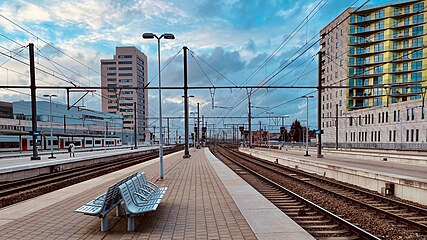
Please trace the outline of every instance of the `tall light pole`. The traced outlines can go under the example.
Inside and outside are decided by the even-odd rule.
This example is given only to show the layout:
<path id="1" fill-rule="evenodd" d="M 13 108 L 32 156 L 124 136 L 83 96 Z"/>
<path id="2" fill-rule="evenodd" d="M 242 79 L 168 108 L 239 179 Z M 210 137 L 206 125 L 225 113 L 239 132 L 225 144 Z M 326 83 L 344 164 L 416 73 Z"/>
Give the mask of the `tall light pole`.
<path id="1" fill-rule="evenodd" d="M 56 158 L 53 154 L 53 123 L 52 106 L 52 97 L 57 97 L 57 95 L 53 94 L 49 94 L 51 95 L 43 95 L 43 97 L 49 97 L 50 109 L 50 142 L 51 156 L 47 158 L 51 159 L 55 159 Z"/>
<path id="2" fill-rule="evenodd" d="M 269 144 L 270 138 L 270 124 L 271 114 L 274 114 L 274 112 L 266 112 L 267 115 L 268 113 L 268 119 L 267 132 L 268 136 L 267 134 L 267 144 L 270 148 L 270 142 Z"/>
<path id="3" fill-rule="evenodd" d="M 158 42 L 158 69 L 159 89 L 159 126 L 160 130 L 159 143 L 159 150 L 160 170 L 160 179 L 164 179 L 163 162 L 163 147 L 162 128 L 162 112 L 161 91 L 161 82 L 160 53 L 160 40 L 161 38 L 170 39 L 175 39 L 174 35 L 170 33 L 166 33 L 162 34 L 159 38 L 156 34 L 152 33 L 145 33 L 141 36 L 145 39 L 151 39 L 156 38 Z"/>
<path id="4" fill-rule="evenodd" d="M 306 100 L 306 152 L 304 156 L 310 156 L 308 152 L 308 137 L 309 133 L 308 135 L 309 130 L 308 129 L 309 125 L 308 114 L 308 99 L 310 98 L 314 98 L 314 96 L 302 96 L 299 98 L 305 98 Z"/>

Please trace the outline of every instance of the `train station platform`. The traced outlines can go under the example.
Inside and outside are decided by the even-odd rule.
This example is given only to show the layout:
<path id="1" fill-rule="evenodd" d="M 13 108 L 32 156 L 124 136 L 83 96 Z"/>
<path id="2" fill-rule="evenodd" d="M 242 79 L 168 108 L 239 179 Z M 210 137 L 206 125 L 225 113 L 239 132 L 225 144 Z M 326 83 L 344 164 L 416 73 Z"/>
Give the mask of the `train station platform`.
<path id="1" fill-rule="evenodd" d="M 395 196 L 412 201 L 427 205 L 427 165 L 409 164 L 402 161 L 386 161 L 377 158 L 367 157 L 363 153 L 353 154 L 345 154 L 345 152 L 333 151 L 329 151 L 325 152 L 322 158 L 317 158 L 316 150 L 312 148 L 309 149 L 310 156 L 305 156 L 305 148 L 296 148 L 290 149 L 284 148 L 281 150 L 276 149 L 260 148 L 251 149 L 245 148 L 241 148 L 240 150 L 257 157 L 272 161 L 276 161 L 280 164 L 325 176 L 356 185 L 378 192 L 383 192 L 387 184 L 393 183 Z M 396 158 L 396 153 L 392 153 L 393 157 Z M 386 157 L 386 153 L 380 153 Z M 408 158 L 407 153 L 403 157 Z"/>
<path id="2" fill-rule="evenodd" d="M 158 146 L 150 146 L 148 147 L 140 147 L 136 149 L 122 148 L 117 148 L 109 149 L 105 151 L 81 151 L 75 152 L 75 157 L 70 157 L 70 154 L 67 152 L 55 153 L 55 158 L 51 159 L 49 158 L 50 154 L 46 155 L 40 155 L 41 160 L 31 160 L 30 156 L 26 155 L 19 157 L 4 158 L 0 159 L 0 173 L 10 172 L 42 167 L 47 166 L 65 163 L 75 162 L 82 161 L 96 157 L 103 157 L 119 155 L 126 153 L 137 152 L 141 152 L 154 149 L 158 149 Z"/>
<path id="3" fill-rule="evenodd" d="M 165 156 L 165 180 L 157 180 L 159 166 L 157 158 L 116 172 L 105 175 L 1 209 L 0 210 L 0 237 L 7 239 L 159 239 L 313 239 L 311 236 L 251 187 L 243 180 L 217 159 L 206 149 L 191 150 L 192 157 L 188 159 L 182 159 L 182 152 L 175 153 Z M 150 180 L 161 186 L 167 186 L 168 190 L 157 210 L 140 217 L 136 217 L 136 232 L 126 232 L 127 217 L 116 217 L 112 212 L 108 215 L 110 228 L 109 232 L 100 232 L 100 219 L 74 212 L 78 207 L 105 192 L 108 187 L 123 178 L 133 173 L 144 171 Z"/>

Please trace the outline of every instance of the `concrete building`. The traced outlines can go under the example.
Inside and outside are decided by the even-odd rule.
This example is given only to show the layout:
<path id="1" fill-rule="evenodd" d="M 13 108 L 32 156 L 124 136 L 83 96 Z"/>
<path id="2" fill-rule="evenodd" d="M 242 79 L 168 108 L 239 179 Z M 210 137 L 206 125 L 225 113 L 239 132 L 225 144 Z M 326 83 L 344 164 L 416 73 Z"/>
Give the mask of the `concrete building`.
<path id="1" fill-rule="evenodd" d="M 54 133 L 90 134 L 93 134 L 103 136 L 106 130 L 108 136 L 117 136 L 122 138 L 124 143 L 129 142 L 132 137 L 133 131 L 123 129 L 123 117 L 120 115 L 85 109 L 72 108 L 68 110 L 67 105 L 58 103 L 52 102 L 52 109 L 53 117 L 50 118 L 50 101 L 37 101 L 37 112 L 38 130 L 48 132 L 50 131 L 50 119 L 52 119 Z M 23 130 L 31 131 L 31 101 L 19 101 L 17 102 L 13 102 L 13 114 L 18 121 L 19 119 L 19 126 L 23 127 Z"/>
<path id="2" fill-rule="evenodd" d="M 323 141 L 325 145 L 336 146 L 335 133 L 338 127 L 338 143 L 340 147 L 395 148 L 427 149 L 427 121 L 425 117 L 424 103 L 426 87 L 427 65 L 425 44 L 426 38 L 426 23 L 424 17 L 426 1 L 414 0 L 398 0 L 377 4 L 367 5 L 358 10 L 347 9 L 319 33 L 323 36 L 321 43 L 323 53 L 321 78 L 324 86 L 335 85 L 350 86 L 346 90 L 324 89 L 322 100 L 322 127 L 324 131 Z M 347 17 L 349 18 L 332 32 L 327 31 Z M 338 104 L 338 115 L 335 112 Z M 338 124 L 335 123 L 338 116 Z"/>
<path id="3" fill-rule="evenodd" d="M 142 89 L 131 89 L 131 87 L 136 87 L 141 88 L 147 85 L 148 72 L 146 55 L 140 51 L 135 47 L 116 47 L 116 55 L 111 59 L 105 59 L 101 60 L 101 85 L 109 89 L 102 89 L 102 108 L 103 112 L 122 114 L 124 121 L 124 129 L 132 130 L 137 126 L 138 141 L 145 141 L 148 134 L 148 90 Z M 134 111 L 134 105 L 136 102 L 136 113 Z M 137 123 L 134 122 L 135 116 L 136 115 Z"/>

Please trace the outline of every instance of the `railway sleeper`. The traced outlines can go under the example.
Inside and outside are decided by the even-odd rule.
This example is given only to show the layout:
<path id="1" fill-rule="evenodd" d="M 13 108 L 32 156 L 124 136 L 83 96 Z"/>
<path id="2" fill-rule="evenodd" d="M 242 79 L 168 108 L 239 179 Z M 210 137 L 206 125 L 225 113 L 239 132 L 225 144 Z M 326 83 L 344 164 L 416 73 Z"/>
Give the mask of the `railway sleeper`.
<path id="1" fill-rule="evenodd" d="M 308 230 L 306 231 L 313 235 L 323 235 L 340 234 L 344 234 L 348 233 L 348 231 L 344 229 L 341 229 L 337 230 L 316 230 L 310 231 L 312 230 Z"/>
<path id="2" fill-rule="evenodd" d="M 414 221 L 419 220 L 426 220 L 427 222 L 427 216 L 411 216 L 409 217 L 405 217 L 409 220 L 416 220 Z"/>
<path id="3" fill-rule="evenodd" d="M 313 220 L 321 220 L 325 219 L 324 216 L 318 215 L 312 215 L 310 216 L 294 216 L 293 219 L 295 221 Z"/>
<path id="4" fill-rule="evenodd" d="M 324 220 L 299 220 L 294 222 L 296 222 L 300 225 L 309 224 L 328 224 L 333 223 L 330 220 L 326 219 Z"/>
<path id="5" fill-rule="evenodd" d="M 360 239 L 360 237 L 358 236 L 353 235 L 355 236 L 337 237 L 318 237 L 317 240 L 353 240 Z"/>
<path id="6" fill-rule="evenodd" d="M 340 230 L 340 226 L 337 224 L 323 224 L 321 225 L 303 225 L 303 228 L 307 230 L 308 231 L 310 231 L 312 229 L 332 229 L 337 228 L 335 229 Z"/>
<path id="7" fill-rule="evenodd" d="M 286 209 L 282 209 L 282 211 L 286 213 L 286 215 L 290 216 L 291 217 L 296 216 L 300 216 L 299 211 L 286 211 Z M 304 216 L 317 216 L 318 214 L 318 213 L 314 211 L 312 212 L 306 212 Z"/>
<path id="8" fill-rule="evenodd" d="M 281 204 L 296 205 L 300 205 L 301 203 L 299 201 L 295 200 L 285 200 L 279 199 L 281 200 L 270 200 L 276 204 Z"/>

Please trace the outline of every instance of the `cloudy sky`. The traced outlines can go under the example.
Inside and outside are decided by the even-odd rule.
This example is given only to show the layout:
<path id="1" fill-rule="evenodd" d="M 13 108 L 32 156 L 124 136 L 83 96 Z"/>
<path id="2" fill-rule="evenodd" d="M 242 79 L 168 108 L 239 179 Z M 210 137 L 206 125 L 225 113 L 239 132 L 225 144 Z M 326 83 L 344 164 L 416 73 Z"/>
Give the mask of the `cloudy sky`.
<path id="1" fill-rule="evenodd" d="M 317 40 L 320 29 L 355 2 L 357 7 L 365 1 L 345 0 L 155 0 L 38 0 L 34 1 L 18 0 L 0 0 L 0 52 L 26 62 L 28 49 L 21 46 L 33 42 L 36 47 L 36 65 L 52 75 L 37 71 L 37 84 L 48 86 L 71 86 L 70 81 L 80 86 L 100 86 L 100 59 L 112 57 L 116 46 L 134 45 L 149 57 L 149 78 L 152 86 L 157 86 L 157 41 L 141 39 L 141 34 L 145 32 L 163 33 L 168 32 L 175 34 L 176 40 L 162 40 L 162 66 L 169 63 L 162 73 L 162 86 L 181 86 L 183 77 L 182 47 L 187 46 L 193 52 L 189 56 L 189 86 L 208 86 L 277 85 L 314 86 L 317 81 L 317 60 L 315 55 L 319 48 L 318 44 L 310 49 L 306 48 Z M 211 92 L 207 89 L 190 91 L 196 97 L 190 100 L 193 112 L 196 102 L 200 103 L 202 116 L 247 116 L 248 103 L 246 90 L 224 89 Z M 269 90 L 253 89 L 252 102 L 255 107 L 270 107 L 271 116 L 289 115 L 291 119 L 305 119 L 305 100 L 296 98 L 312 91 L 305 89 Z M 28 66 L 2 55 L 0 59 L 0 85 L 29 85 Z M 163 116 L 182 116 L 182 91 L 163 90 Z M 0 101 L 30 100 L 27 89 L 14 90 L 0 90 Z M 101 110 L 100 96 L 95 93 L 84 97 L 84 105 L 96 110 Z M 158 91 L 149 91 L 150 118 L 158 115 Z M 58 102 L 65 103 L 65 94 L 63 90 L 39 90 L 37 95 L 50 94 L 59 94 Z M 243 123 L 245 119 L 208 119 L 209 123 L 220 125 L 224 123 Z M 310 127 L 315 128 L 316 100 L 310 100 Z M 253 116 L 267 116 L 266 110 L 253 108 Z M 183 125 L 175 119 L 171 124 L 174 128 Z M 75 93 L 70 97 L 75 101 L 82 93 Z M 276 70 L 281 66 L 286 66 L 279 74 Z M 296 58 L 304 49 L 308 49 L 301 57 Z M 271 56 L 267 64 L 260 65 Z M 212 109 L 212 103 L 220 108 Z M 269 123 L 266 118 L 262 123 Z M 253 124 L 258 124 L 258 118 Z"/>

